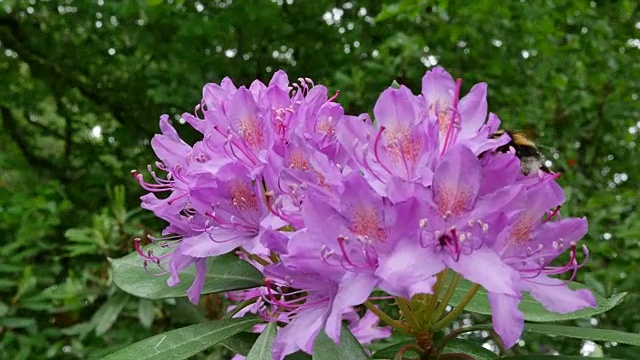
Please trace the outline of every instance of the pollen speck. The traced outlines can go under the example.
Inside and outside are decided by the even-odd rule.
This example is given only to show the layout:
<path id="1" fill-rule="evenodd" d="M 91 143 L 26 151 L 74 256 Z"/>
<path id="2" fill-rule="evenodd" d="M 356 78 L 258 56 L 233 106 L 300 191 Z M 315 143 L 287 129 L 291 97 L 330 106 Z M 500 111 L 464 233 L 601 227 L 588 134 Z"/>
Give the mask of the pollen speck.
<path id="1" fill-rule="evenodd" d="M 512 241 L 516 244 L 522 244 L 529 241 L 534 222 L 536 218 L 529 214 L 524 214 L 520 216 L 511 230 L 511 237 Z"/>
<path id="2" fill-rule="evenodd" d="M 303 170 L 305 171 L 310 169 L 311 167 L 305 155 L 302 151 L 298 150 L 294 150 L 290 155 L 288 162 L 289 167 L 290 167 L 297 170 Z"/>
<path id="3" fill-rule="evenodd" d="M 372 206 L 363 206 L 352 211 L 352 224 L 349 229 L 356 235 L 383 241 L 387 239 L 387 231 L 382 225 L 377 212 Z"/>
<path id="4" fill-rule="evenodd" d="M 467 192 L 458 190 L 451 187 L 439 186 L 434 189 L 436 203 L 440 206 L 442 214 L 445 215 L 449 213 L 453 215 L 458 215 L 464 212 L 465 209 L 471 200 L 471 195 Z"/>
<path id="5" fill-rule="evenodd" d="M 264 144 L 264 137 L 260 128 L 258 120 L 254 117 L 245 118 L 239 119 L 239 131 L 241 136 L 248 145 L 254 148 L 262 148 Z"/>
<path id="6" fill-rule="evenodd" d="M 258 200 L 250 185 L 242 181 L 232 181 L 229 187 L 231 194 L 231 201 L 233 206 L 240 210 L 258 210 Z"/>

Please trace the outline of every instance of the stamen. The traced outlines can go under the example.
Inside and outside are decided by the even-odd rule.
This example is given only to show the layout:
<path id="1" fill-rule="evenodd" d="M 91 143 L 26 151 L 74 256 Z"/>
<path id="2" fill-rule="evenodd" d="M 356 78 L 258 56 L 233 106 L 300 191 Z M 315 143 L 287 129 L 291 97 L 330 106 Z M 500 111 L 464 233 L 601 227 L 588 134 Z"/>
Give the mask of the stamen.
<path id="1" fill-rule="evenodd" d="M 367 158 L 368 151 L 363 151 L 363 157 L 361 161 L 361 163 L 364 169 L 375 178 L 379 181 L 385 183 L 382 179 L 371 166 L 368 161 L 368 156 Z M 369 149 L 364 149 L 367 150 Z"/>
<path id="2" fill-rule="evenodd" d="M 536 277 L 543 272 L 546 275 L 559 275 L 571 270 L 572 273 L 568 280 L 566 280 L 559 284 L 551 285 L 552 286 L 564 286 L 575 279 L 578 269 L 582 268 L 585 265 L 589 258 L 589 252 L 587 247 L 583 245 L 583 251 L 585 255 L 585 260 L 581 263 L 577 262 L 577 242 L 571 242 L 571 252 L 570 259 L 566 265 L 558 267 L 545 266 L 546 260 L 542 256 L 539 260 L 540 266 L 534 269 L 517 269 L 522 273 L 532 272 L 532 275 L 527 276 L 526 279 L 531 279 Z M 551 286 L 547 284 L 539 284 L 540 285 Z M 540 245 L 538 249 L 543 249 Z"/>
<path id="3" fill-rule="evenodd" d="M 288 216 L 282 212 L 277 211 L 275 207 L 276 204 L 273 202 L 274 194 L 272 191 L 268 191 L 264 193 L 265 204 L 267 208 L 271 213 L 284 221 L 288 223 L 295 223 L 295 220 L 291 218 L 293 217 Z M 292 195 L 290 195 L 292 198 L 296 199 L 296 197 Z M 276 202 L 277 204 L 277 199 Z"/>
<path id="4" fill-rule="evenodd" d="M 402 160 L 404 168 L 406 173 L 407 179 L 411 179 L 412 177 L 412 172 L 407 162 L 407 160 L 406 156 L 404 152 L 404 144 L 397 143 L 399 144 L 395 144 L 399 147 L 400 152 L 400 156 Z"/>
<path id="5" fill-rule="evenodd" d="M 376 160 L 385 171 L 390 174 L 393 174 L 384 164 L 380 158 L 378 154 L 378 147 L 379 143 L 382 133 L 385 129 L 385 127 L 381 126 L 376 136 L 374 143 L 374 155 Z"/>
<path id="6" fill-rule="evenodd" d="M 327 102 L 331 102 L 337 98 L 339 96 L 340 92 L 339 90 L 336 90 L 335 96 L 334 94 L 332 97 L 327 100 Z"/>
<path id="7" fill-rule="evenodd" d="M 440 155 L 441 156 L 445 155 L 444 154 L 453 143 L 455 140 L 455 129 L 458 128 L 457 121 L 459 115 L 458 108 L 458 104 L 461 86 L 462 80 L 457 78 L 454 94 L 454 99 L 451 111 L 452 111 L 452 115 L 447 132 L 443 146 L 443 149 Z"/>
<path id="8" fill-rule="evenodd" d="M 158 257 L 154 256 L 151 249 L 146 252 L 148 253 L 145 253 L 141 246 L 141 239 L 139 238 L 135 238 L 134 241 L 134 246 L 139 255 L 145 260 L 147 261 L 156 262 L 159 260 Z"/>
<path id="9" fill-rule="evenodd" d="M 558 205 L 546 218 L 543 222 L 544 223 L 548 222 L 549 221 L 557 214 L 558 214 L 560 209 L 562 205 Z"/>
<path id="10" fill-rule="evenodd" d="M 457 261 L 459 260 L 460 256 L 460 246 L 458 236 L 455 228 L 451 229 L 451 231 L 453 236 L 454 246 L 454 252 L 455 256 L 454 260 Z"/>
<path id="11" fill-rule="evenodd" d="M 131 173 L 132 175 L 143 189 L 152 192 L 158 192 L 169 191 L 173 190 L 173 183 L 168 182 L 166 183 L 155 184 L 149 183 L 144 181 L 143 175 L 138 173 L 136 170 L 132 170 Z"/>
<path id="12" fill-rule="evenodd" d="M 176 201 L 186 196 L 188 196 L 188 193 L 186 192 L 184 193 L 179 195 L 173 198 L 167 199 L 167 204 L 170 205 L 171 205 Z"/>
<path id="13" fill-rule="evenodd" d="M 461 253 L 459 240 L 456 229 L 453 228 L 450 230 L 451 236 L 444 234 L 438 237 L 437 236 L 439 246 L 442 248 L 446 247 L 449 252 L 453 257 L 454 261 L 458 261 Z M 440 233 L 438 230 L 436 233 Z"/>
<path id="14" fill-rule="evenodd" d="M 338 236 L 337 240 L 344 259 L 348 264 L 355 268 L 357 267 L 350 259 L 346 249 L 345 247 L 345 243 L 348 242 L 349 238 L 341 235 L 342 236 Z"/>

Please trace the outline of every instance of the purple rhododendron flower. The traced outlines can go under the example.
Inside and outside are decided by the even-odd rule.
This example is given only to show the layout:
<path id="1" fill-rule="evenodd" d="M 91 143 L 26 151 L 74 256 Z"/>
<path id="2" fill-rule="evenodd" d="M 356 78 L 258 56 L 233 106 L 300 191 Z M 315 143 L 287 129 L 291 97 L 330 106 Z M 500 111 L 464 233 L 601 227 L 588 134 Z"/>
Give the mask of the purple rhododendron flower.
<path id="1" fill-rule="evenodd" d="M 393 201 L 404 201 L 412 196 L 411 186 L 415 184 L 429 186 L 432 179 L 432 168 L 436 159 L 437 143 L 435 131 L 425 133 L 426 120 L 419 98 L 411 93 L 408 88 L 402 86 L 398 89 L 387 89 L 381 95 L 374 108 L 374 114 L 378 127 L 366 126 L 360 121 L 352 118 L 342 122 L 341 141 L 362 170 L 370 184 L 382 195 Z"/>
<path id="2" fill-rule="evenodd" d="M 135 243 L 144 263 L 158 264 L 171 287 L 179 283 L 181 272 L 194 265 L 197 274 L 187 293 L 189 300 L 197 304 L 207 275 L 206 258 L 233 252 L 263 273 L 266 283 L 264 287 L 227 294 L 232 301 L 256 300 L 234 316 L 252 313 L 281 324 L 273 346 L 273 358 L 279 360 L 299 350 L 309 353 L 320 330 L 338 343 L 343 320 L 362 345 L 390 335 L 390 328 L 380 328 L 370 293 L 377 289 L 401 301 L 422 294 L 438 294 L 437 275 L 448 269 L 488 290 L 494 328 L 507 346 L 512 346 L 523 331 L 524 319 L 517 306 L 526 292 L 551 311 L 565 313 L 596 305 L 594 296 L 587 290 L 570 290 L 564 281 L 552 276 L 578 271 L 577 242 L 587 233 L 586 219 L 572 218 L 556 220 L 565 195 L 555 181 L 557 175 L 540 171 L 524 175 L 514 149 L 502 153 L 497 149 L 510 142 L 509 135 L 494 136 L 501 119 L 488 111 L 485 83 L 476 84 L 461 98 L 461 80 L 456 80 L 440 66 L 425 73 L 419 96 L 405 86 L 383 90 L 373 108 L 373 122 L 367 114 L 349 116 L 325 87 L 305 78 L 291 84 L 285 71 L 277 71 L 267 85 L 259 81 L 238 88 L 229 78 L 204 86 L 201 104 L 181 117 L 203 137 L 191 146 L 182 140 L 166 114 L 160 118 L 160 132 L 150 143 L 160 161 L 148 169 L 152 182 L 134 171 L 135 178 L 148 193 L 141 197 L 143 207 L 169 223 L 160 237 L 148 237 L 162 249 L 156 253 Z M 562 267 L 550 263 L 568 250 L 571 260 Z M 355 309 L 364 303 L 369 309 L 361 318 Z M 258 324 L 253 331 L 261 332 L 265 324 Z"/>
<path id="3" fill-rule="evenodd" d="M 523 206 L 511 217 L 509 223 L 497 237 L 491 246 L 507 265 L 516 271 L 515 285 L 518 292 L 525 291 L 529 293 L 549 310 L 560 313 L 568 313 L 588 307 L 596 307 L 596 299 L 588 289 L 570 290 L 564 281 L 549 276 L 572 271 L 574 276 L 580 266 L 576 260 L 576 252 L 577 242 L 587 233 L 587 221 L 583 218 L 571 218 L 554 221 L 555 211 L 547 215 L 547 210 L 560 205 L 564 202 L 564 195 L 558 185 L 552 181 L 543 181 L 536 186 L 526 190 L 521 201 Z M 516 343 L 523 330 L 523 315 L 517 308 L 520 298 L 498 294 L 489 290 L 489 299 L 492 307 L 494 327 L 505 343 L 509 347 Z M 558 267 L 549 264 L 566 250 L 571 250 L 571 259 L 567 265 Z"/>
<path id="4" fill-rule="evenodd" d="M 466 96 L 460 99 L 460 91 L 462 80 L 454 81 L 452 76 L 441 67 L 437 67 L 426 73 L 422 80 L 422 94 L 430 122 L 437 124 L 440 155 L 457 143 L 461 143 L 468 147 L 477 155 L 487 150 L 496 148 L 509 142 L 509 137 L 504 135 L 496 139 L 492 139 L 488 136 L 496 131 L 500 123 L 495 114 L 490 114 L 489 121 L 486 125 L 485 120 L 487 114 L 486 83 L 475 84 Z"/>
<path id="5" fill-rule="evenodd" d="M 433 276 L 448 267 L 472 281 L 480 284 L 489 290 L 502 294 L 517 295 L 513 282 L 512 269 L 502 263 L 497 253 L 482 245 L 493 235 L 497 234 L 505 223 L 499 215 L 503 206 L 511 201 L 522 191 L 522 187 L 517 185 L 502 188 L 484 196 L 478 196 L 483 173 L 480 161 L 466 146 L 457 145 L 445 154 L 436 167 L 432 188 L 420 197 L 421 207 L 416 211 L 421 217 L 417 234 L 410 239 L 417 239 L 404 244 L 402 253 L 388 255 L 398 257 L 397 261 L 405 267 L 407 272 L 422 273 L 423 277 Z M 431 261 L 425 262 L 425 258 Z"/>

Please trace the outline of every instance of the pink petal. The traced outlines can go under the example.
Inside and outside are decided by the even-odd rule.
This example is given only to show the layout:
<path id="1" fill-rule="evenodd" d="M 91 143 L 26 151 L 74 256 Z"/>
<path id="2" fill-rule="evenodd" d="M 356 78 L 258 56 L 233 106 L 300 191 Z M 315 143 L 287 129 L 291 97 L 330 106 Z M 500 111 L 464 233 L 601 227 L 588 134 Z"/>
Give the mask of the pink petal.
<path id="1" fill-rule="evenodd" d="M 373 274 L 361 273 L 350 273 L 345 275 L 340 282 L 337 293 L 333 299 L 331 309 L 326 321 L 325 330 L 327 334 L 334 342 L 339 343 L 342 320 L 342 315 L 350 311 L 352 306 L 356 306 L 365 302 L 377 284 L 378 280 Z"/>
<path id="2" fill-rule="evenodd" d="M 223 90 L 232 94 L 236 92 L 237 91 L 237 87 L 235 86 L 233 82 L 229 77 L 225 77 L 221 82 L 220 85 Z"/>
<path id="3" fill-rule="evenodd" d="M 409 299 L 416 294 L 428 294 L 433 293 L 432 287 L 436 280 L 434 275 L 444 269 L 445 265 L 438 257 L 432 255 L 417 243 L 413 241 L 403 241 L 396 246 L 396 248 L 380 255 L 379 260 L 379 265 L 375 273 L 382 281 L 380 288 L 392 295 Z"/>
<path id="4" fill-rule="evenodd" d="M 200 133 L 204 134 L 206 133 L 207 123 L 204 121 L 189 113 L 182 113 L 182 118 Z"/>
<path id="5" fill-rule="evenodd" d="M 187 296 L 190 302 L 196 305 L 198 304 L 201 294 L 206 278 L 207 266 L 206 259 L 198 259 L 195 263 L 196 271 L 196 275 L 194 280 L 191 286 L 187 290 Z"/>
<path id="6" fill-rule="evenodd" d="M 493 328 L 503 341 L 505 347 L 509 348 L 515 345 L 523 331 L 524 327 L 524 315 L 519 311 L 518 306 L 521 298 L 509 296 L 488 292 L 488 298 L 491 305 Z"/>
<path id="7" fill-rule="evenodd" d="M 436 110 L 436 108 L 441 111 L 452 105 L 455 94 L 455 83 L 453 77 L 441 67 L 437 67 L 426 73 L 422 80 L 422 93 L 425 99 L 429 111 L 431 112 Z"/>
<path id="8" fill-rule="evenodd" d="M 249 146 L 254 149 L 262 149 L 266 144 L 266 132 L 263 126 L 258 109 L 257 105 L 250 91 L 242 86 L 236 93 L 230 103 L 230 107 L 228 111 L 229 121 L 232 128 L 245 142 Z"/>
<path id="9" fill-rule="evenodd" d="M 434 200 L 443 214 L 450 212 L 454 215 L 460 214 L 470 210 L 473 208 L 480 186 L 482 178 L 480 161 L 468 148 L 461 146 L 455 146 L 447 152 L 438 164 L 435 170 L 433 178 L 433 186 Z"/>
<path id="10" fill-rule="evenodd" d="M 170 124 L 168 115 L 161 115 L 159 124 L 162 134 L 156 134 L 151 141 L 151 145 L 158 158 L 160 158 L 166 166 L 170 168 L 178 164 L 185 164 L 187 156 L 191 152 L 192 148 L 181 139 L 174 127 Z"/>
<path id="11" fill-rule="evenodd" d="M 470 218 L 475 219 L 482 219 L 491 214 L 496 213 L 509 206 L 524 191 L 524 186 L 518 185 L 511 185 L 499 189 L 483 197 L 478 200 Z"/>
<path id="12" fill-rule="evenodd" d="M 473 86 L 469 93 L 459 101 L 458 108 L 462 121 L 461 126 L 461 135 L 465 137 L 477 133 L 480 128 L 484 123 L 487 116 L 487 109 L 488 107 L 486 97 L 487 87 L 487 83 L 480 83 Z"/>
<path id="13" fill-rule="evenodd" d="M 171 255 L 171 258 L 169 264 L 169 268 L 171 275 L 167 281 L 168 286 L 172 287 L 176 285 L 180 282 L 179 277 L 179 273 L 186 268 L 195 262 L 197 259 L 192 257 L 181 254 L 175 250 Z"/>
<path id="14" fill-rule="evenodd" d="M 313 344 L 325 321 L 327 313 L 326 303 L 308 307 L 301 310 L 294 320 L 278 331 L 273 343 L 273 351 L 272 355 L 274 360 L 282 360 L 287 355 L 302 349 L 306 353 L 311 354 L 313 349 Z"/>
<path id="15" fill-rule="evenodd" d="M 563 280 L 548 277 L 545 275 L 541 275 L 528 281 L 523 281 L 523 290 L 530 292 L 532 296 L 549 310 L 559 313 L 569 313 L 589 307 L 596 307 L 597 305 L 595 297 L 590 290 L 586 289 L 573 290 L 569 289 Z"/>
<path id="16" fill-rule="evenodd" d="M 215 110 L 213 109 L 222 110 L 222 103 L 231 97 L 232 93 L 224 89 L 220 85 L 213 83 L 209 83 L 204 86 L 203 91 L 203 100 L 209 110 Z"/>
<path id="17" fill-rule="evenodd" d="M 399 89 L 388 88 L 381 94 L 376 103 L 373 111 L 375 120 L 379 125 L 387 128 L 387 133 L 396 134 L 404 134 L 409 127 L 417 122 L 417 118 L 413 102 L 411 98 L 414 96 L 408 88 L 403 86 Z"/>
<path id="18" fill-rule="evenodd" d="M 214 228 L 196 236 L 183 239 L 180 244 L 178 250 L 182 254 L 194 257 L 201 258 L 215 256 L 227 253 L 253 239 L 235 230 L 230 230 L 218 228 Z"/>
<path id="19" fill-rule="evenodd" d="M 449 256 L 445 257 L 445 263 L 452 269 L 467 279 L 475 283 L 479 284 L 490 292 L 514 296 L 519 295 L 519 286 L 515 280 L 520 278 L 518 273 L 509 266 L 506 265 L 494 251 L 487 248 L 480 248 L 467 255 L 463 255 L 456 261 Z"/>
<path id="20" fill-rule="evenodd" d="M 270 87 L 275 86 L 279 87 L 283 89 L 288 89 L 289 85 L 289 82 L 287 73 L 283 70 L 279 70 L 274 73 L 274 74 L 268 85 Z"/>

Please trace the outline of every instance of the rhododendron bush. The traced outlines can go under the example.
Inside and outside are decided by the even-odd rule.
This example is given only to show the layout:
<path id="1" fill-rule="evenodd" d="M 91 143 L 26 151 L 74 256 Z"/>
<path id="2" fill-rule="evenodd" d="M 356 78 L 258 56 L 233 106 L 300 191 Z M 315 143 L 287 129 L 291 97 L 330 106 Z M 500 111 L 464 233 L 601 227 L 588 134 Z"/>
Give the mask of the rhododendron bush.
<path id="1" fill-rule="evenodd" d="M 291 81 L 283 70 L 275 73 L 268 84 L 255 80 L 247 89 L 226 78 L 219 84 L 206 84 L 200 104 L 180 118 L 201 135 L 193 145 L 183 141 L 167 115 L 160 116 L 160 132 L 150 143 L 159 160 L 143 172 L 133 171 L 134 177 L 148 193 L 142 197 L 142 207 L 169 223 L 160 236 L 135 241 L 137 253 L 113 261 L 116 284 L 129 293 L 148 298 L 185 296 L 196 305 L 204 293 L 225 292 L 230 304 L 226 319 L 174 330 L 143 341 L 115 353 L 111 357 L 186 358 L 220 342 L 238 352 L 237 358 L 282 360 L 289 355 L 354 359 L 369 358 L 486 359 L 508 354 L 526 330 L 583 338 L 603 338 L 596 328 L 586 335 L 551 324 L 544 330 L 531 323 L 575 319 L 601 313 L 616 305 L 624 294 L 606 300 L 573 280 L 588 257 L 588 249 L 579 242 L 587 231 L 587 219 L 561 217 L 565 195 L 554 173 L 539 171 L 524 175 L 515 150 L 497 151 L 512 140 L 501 129 L 499 116 L 488 112 L 486 83 L 475 84 L 463 95 L 461 82 L 439 67 L 425 73 L 419 95 L 401 84 L 382 91 L 370 114 L 344 114 L 339 95 L 307 78 Z M 471 331 L 488 330 L 498 335 L 484 348 L 464 341 Z M 492 316 L 490 325 L 472 323 L 464 311 Z M 260 334 L 252 346 L 236 346 L 244 332 Z"/>

